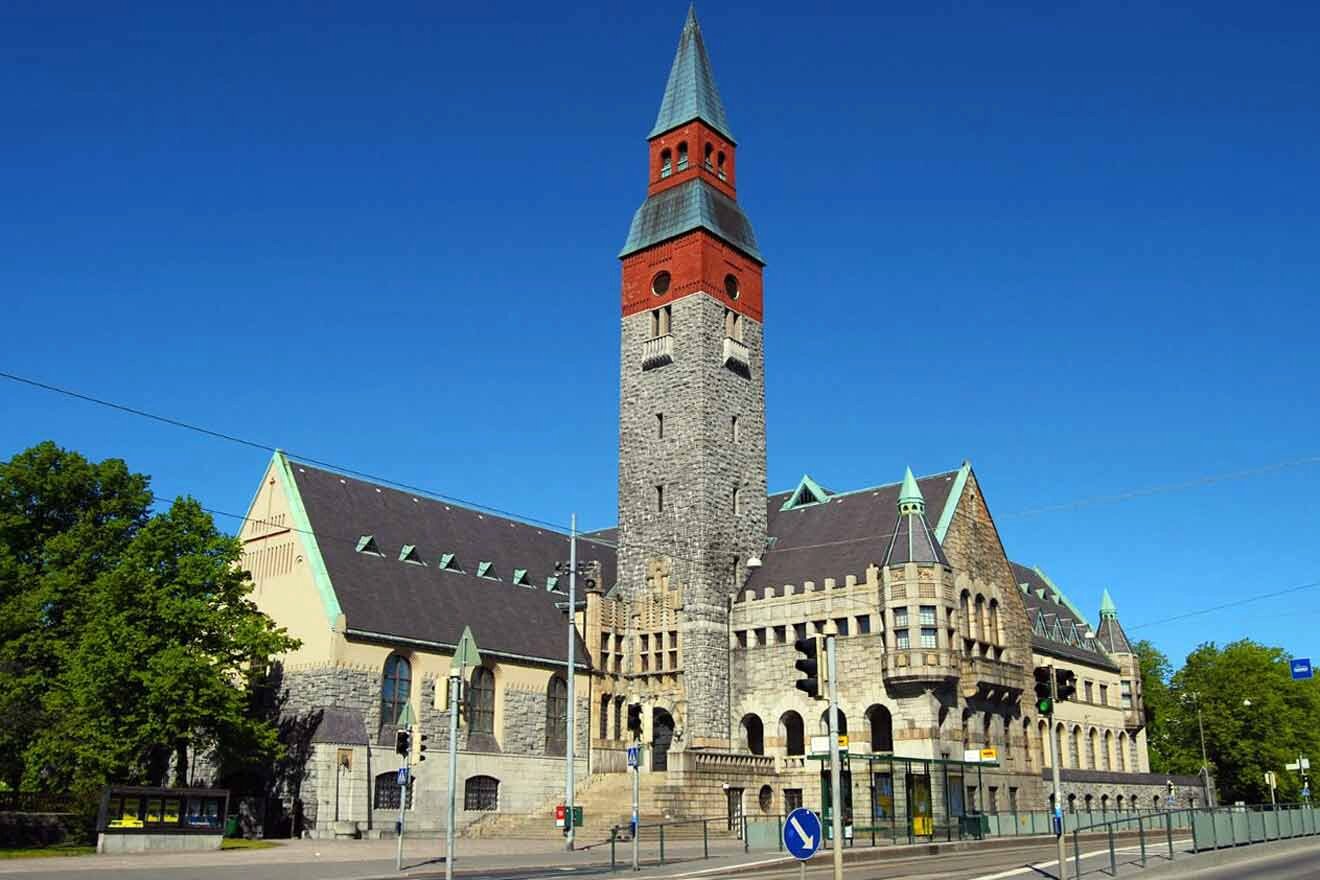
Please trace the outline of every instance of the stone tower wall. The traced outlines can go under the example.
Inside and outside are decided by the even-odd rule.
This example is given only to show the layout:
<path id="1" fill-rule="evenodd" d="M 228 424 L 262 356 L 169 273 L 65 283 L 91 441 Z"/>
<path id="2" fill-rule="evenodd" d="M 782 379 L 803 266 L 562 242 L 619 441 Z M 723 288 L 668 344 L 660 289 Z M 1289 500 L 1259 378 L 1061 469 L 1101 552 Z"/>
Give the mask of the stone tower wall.
<path id="1" fill-rule="evenodd" d="M 676 720 L 689 745 L 727 743 L 729 736 L 728 600 L 736 588 L 733 560 L 764 552 L 766 528 L 766 477 L 764 398 L 764 362 L 761 324 L 744 316 L 742 337 L 748 353 L 748 375 L 741 375 L 723 364 L 725 306 L 714 298 L 700 292 L 672 301 L 672 363 L 642 370 L 642 349 L 650 337 L 651 315 L 645 310 L 622 319 L 619 496 L 619 582 L 626 595 L 634 598 L 647 589 L 646 564 L 650 558 L 672 558 L 671 585 L 682 589 L 680 632 L 685 697 Z M 739 488 L 743 512 L 734 515 L 733 488 Z M 664 509 L 658 510 L 655 486 L 664 485 Z M 732 438 L 732 417 L 738 416 L 738 441 Z M 657 414 L 664 414 L 664 435 L 659 434 Z"/>

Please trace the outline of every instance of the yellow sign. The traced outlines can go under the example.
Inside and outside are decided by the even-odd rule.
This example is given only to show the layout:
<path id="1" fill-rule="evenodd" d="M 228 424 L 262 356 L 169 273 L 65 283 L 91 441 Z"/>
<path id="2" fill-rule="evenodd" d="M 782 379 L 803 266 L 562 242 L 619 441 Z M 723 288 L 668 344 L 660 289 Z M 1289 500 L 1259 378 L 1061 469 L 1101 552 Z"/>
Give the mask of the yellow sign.
<path id="1" fill-rule="evenodd" d="M 983 748 L 980 752 L 980 758 L 982 762 L 998 762 L 998 753 L 996 748 Z"/>
<path id="2" fill-rule="evenodd" d="M 914 836 L 923 837 L 933 836 L 933 818 L 924 816 L 917 816 L 912 818 L 913 832 Z"/>

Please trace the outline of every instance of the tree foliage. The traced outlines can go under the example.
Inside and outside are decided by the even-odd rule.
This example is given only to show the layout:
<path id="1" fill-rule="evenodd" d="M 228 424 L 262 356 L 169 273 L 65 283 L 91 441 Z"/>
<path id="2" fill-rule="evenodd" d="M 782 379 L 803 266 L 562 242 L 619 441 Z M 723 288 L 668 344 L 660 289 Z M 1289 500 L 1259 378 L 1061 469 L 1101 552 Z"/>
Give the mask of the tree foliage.
<path id="1" fill-rule="evenodd" d="M 1167 659 L 1147 641 L 1133 646 L 1141 661 L 1151 767 L 1156 773 L 1199 773 L 1203 764 L 1202 737 L 1204 733 L 1204 760 L 1213 776 L 1222 802 L 1262 803 L 1270 800 L 1264 773 L 1274 771 L 1279 779 L 1279 796 L 1285 800 L 1300 799 L 1301 776 L 1285 770 L 1285 764 L 1296 761 L 1299 754 L 1320 758 L 1320 688 L 1315 681 L 1292 681 L 1288 656 L 1282 649 L 1243 639 L 1220 648 L 1212 642 L 1196 648 L 1176 672 Z"/>
<path id="2" fill-rule="evenodd" d="M 247 598 L 252 586 L 237 565 L 241 549 L 236 539 L 222 534 L 194 499 L 178 498 L 167 511 L 151 516 L 149 482 L 116 459 L 95 464 L 46 442 L 0 466 L 0 712 L 4 713 L 0 752 L 7 781 L 41 789 L 91 790 L 110 780 L 152 783 L 185 781 L 190 760 L 212 751 L 241 760 L 272 759 L 278 754 L 275 725 L 248 710 L 252 695 L 271 658 L 297 645 Z"/>

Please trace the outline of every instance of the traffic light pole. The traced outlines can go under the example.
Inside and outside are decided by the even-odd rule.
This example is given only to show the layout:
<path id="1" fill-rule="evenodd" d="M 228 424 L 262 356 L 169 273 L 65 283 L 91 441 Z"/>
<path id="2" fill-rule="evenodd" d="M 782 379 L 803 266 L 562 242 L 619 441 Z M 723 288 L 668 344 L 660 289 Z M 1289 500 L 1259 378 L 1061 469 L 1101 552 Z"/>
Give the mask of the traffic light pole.
<path id="1" fill-rule="evenodd" d="M 1054 805 L 1057 824 L 1056 840 L 1058 864 L 1057 877 L 1061 880 L 1065 877 L 1066 855 L 1066 843 L 1063 831 L 1064 817 L 1062 806 L 1061 782 L 1059 744 L 1054 727 L 1054 711 L 1058 703 L 1058 684 L 1055 669 L 1052 665 L 1048 666 L 1051 696 L 1051 703 L 1046 734 L 1050 744 Z"/>
<path id="2" fill-rule="evenodd" d="M 826 627 L 826 660 L 829 700 L 829 718 L 831 798 L 833 849 L 833 880 L 843 880 L 841 768 L 838 731 L 837 669 L 836 656 L 837 626 L 831 620 Z"/>
<path id="3" fill-rule="evenodd" d="M 565 851 L 573 851 L 575 838 L 573 805 L 575 798 L 574 788 L 575 778 L 574 753 L 575 687 L 575 650 L 577 638 L 576 621 L 576 571 L 577 567 L 576 548 L 576 514 L 571 514 L 569 577 L 568 642 L 567 651 L 568 663 L 566 729 L 566 754 Z"/>
<path id="4" fill-rule="evenodd" d="M 412 743 L 409 736 L 408 749 L 404 756 L 403 768 L 405 772 L 405 782 L 400 788 L 400 800 L 398 824 L 398 832 L 396 848 L 396 871 L 402 871 L 403 853 L 403 846 L 408 795 L 412 781 L 410 771 L 410 762 Z"/>
<path id="5" fill-rule="evenodd" d="M 640 765 L 641 761 L 640 750 L 640 738 L 635 738 L 634 742 L 639 750 L 638 765 L 632 768 L 632 818 L 633 822 L 632 837 L 632 871 L 640 871 L 639 837 L 640 815 L 639 811 L 640 787 Z"/>
<path id="6" fill-rule="evenodd" d="M 460 699 L 459 692 L 462 680 L 461 671 L 451 668 L 448 687 L 449 720 L 448 735 L 448 771 L 446 842 L 445 875 L 446 880 L 453 880 L 453 869 L 455 854 L 455 826 L 456 804 L 458 720 Z"/>

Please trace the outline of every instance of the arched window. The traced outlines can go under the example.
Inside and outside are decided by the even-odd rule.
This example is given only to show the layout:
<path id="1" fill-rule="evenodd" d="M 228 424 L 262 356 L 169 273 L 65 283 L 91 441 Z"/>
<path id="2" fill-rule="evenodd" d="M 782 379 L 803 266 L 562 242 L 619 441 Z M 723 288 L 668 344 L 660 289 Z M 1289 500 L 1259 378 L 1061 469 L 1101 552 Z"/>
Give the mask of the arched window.
<path id="1" fill-rule="evenodd" d="M 989 628 L 988 633 L 987 640 L 997 645 L 1002 644 L 999 627 L 999 605 L 996 599 L 991 599 L 989 603 L 989 617 L 988 624 Z"/>
<path id="2" fill-rule="evenodd" d="M 1090 813 L 1093 809 L 1093 795 L 1089 794 L 1086 794 L 1084 800 L 1086 812 Z"/>
<path id="3" fill-rule="evenodd" d="M 1033 760 L 1034 756 L 1031 744 L 1032 725 L 1029 718 L 1024 718 L 1022 728 L 1026 769 L 1031 770 L 1033 767 Z"/>
<path id="4" fill-rule="evenodd" d="M 1116 796 L 1116 807 L 1117 811 L 1122 812 L 1124 807 L 1124 796 L 1120 794 Z"/>
<path id="5" fill-rule="evenodd" d="M 567 711 L 568 705 L 566 680 L 561 676 L 555 675 L 550 678 L 547 691 L 545 739 L 546 754 L 560 756 L 566 754 L 566 745 Z"/>
<path id="6" fill-rule="evenodd" d="M 1109 804 L 1109 797 L 1107 794 L 1103 794 L 1100 799 L 1101 807 L 1102 814 L 1108 810 Z"/>
<path id="7" fill-rule="evenodd" d="M 726 180 L 725 161 L 725 153 L 721 150 L 717 156 L 717 176 L 722 180 Z"/>
<path id="8" fill-rule="evenodd" d="M 1104 735 L 1102 758 L 1102 769 L 1108 771 L 1112 770 L 1112 763 L 1111 755 L 1114 739 L 1112 731 L 1106 731 Z"/>
<path id="9" fill-rule="evenodd" d="M 712 144 L 706 143 L 704 147 L 704 158 L 703 160 L 705 169 L 709 171 L 713 169 L 712 156 L 714 148 Z"/>
<path id="10" fill-rule="evenodd" d="M 1160 810 L 1161 806 L 1161 798 L 1156 794 L 1153 798 L 1153 805 L 1155 810 Z"/>
<path id="11" fill-rule="evenodd" d="M 978 594 L 975 599 L 975 605 L 977 624 L 975 631 L 978 633 L 977 638 L 983 642 L 989 642 L 990 640 L 988 633 L 988 617 L 986 609 L 986 601 L 984 596 Z"/>
<path id="12" fill-rule="evenodd" d="M 688 166 L 688 146 L 686 142 L 680 142 L 678 146 L 678 153 L 676 169 L 680 171 L 686 170 Z"/>
<path id="13" fill-rule="evenodd" d="M 398 771 L 390 770 L 375 776 L 373 787 L 373 805 L 375 809 L 399 810 L 402 788 L 398 782 Z M 407 808 L 411 809 L 413 805 L 413 787 L 409 784 Z"/>
<path id="14" fill-rule="evenodd" d="M 468 718 L 470 735 L 494 735 L 494 701 L 495 693 L 493 673 L 488 669 L 480 666 L 475 668 L 471 676 L 468 697 Z"/>
<path id="15" fill-rule="evenodd" d="M 1076 794 L 1069 794 L 1067 798 L 1067 809 L 1068 813 L 1076 813 Z"/>
<path id="16" fill-rule="evenodd" d="M 1099 737 L 1096 728 L 1091 728 L 1087 736 L 1087 751 L 1088 769 L 1098 769 L 1098 749 Z"/>
<path id="17" fill-rule="evenodd" d="M 847 720 L 846 714 L 840 709 L 838 711 L 838 734 L 845 735 L 848 733 Z M 820 720 L 820 733 L 827 736 L 829 732 L 829 708 L 822 713 Z"/>
<path id="18" fill-rule="evenodd" d="M 983 748 L 990 748 L 994 747 L 994 734 L 993 723 L 994 717 L 992 713 L 988 711 L 984 713 L 982 745 Z"/>
<path id="19" fill-rule="evenodd" d="M 786 754 L 790 756 L 805 755 L 805 744 L 804 725 L 802 717 L 795 711 L 790 710 L 781 715 L 779 722 L 779 732 L 786 748 Z"/>
<path id="20" fill-rule="evenodd" d="M 599 728 L 599 738 L 603 740 L 608 738 L 609 732 L 608 719 L 609 721 L 609 710 L 611 702 L 611 696 L 607 694 L 601 697 L 601 702 L 598 722 Z"/>
<path id="21" fill-rule="evenodd" d="M 464 809 L 471 811 L 498 811 L 499 795 L 499 780 L 493 777 L 481 775 L 466 778 L 464 790 Z"/>
<path id="22" fill-rule="evenodd" d="M 409 661 L 401 655 L 391 654 L 384 665 L 381 694 L 381 725 L 397 725 L 402 717 L 404 708 L 409 703 L 411 674 Z"/>
<path id="23" fill-rule="evenodd" d="M 1048 729 L 1048 725 L 1044 720 L 1038 723 L 1038 744 L 1040 759 L 1040 766 L 1042 769 L 1050 766 L 1050 749 L 1048 739 L 1049 734 Z"/>
<path id="24" fill-rule="evenodd" d="M 661 161 L 660 174 L 661 178 L 666 178 L 670 176 L 672 172 L 672 155 L 670 150 L 666 148 L 660 154 Z"/>
<path id="25" fill-rule="evenodd" d="M 740 487 L 735 487 L 732 491 L 732 501 L 733 511 L 735 515 L 742 515 L 742 509 L 740 491 Z"/>
<path id="26" fill-rule="evenodd" d="M 1127 736 L 1125 732 L 1120 732 L 1118 736 L 1116 754 L 1118 771 L 1125 772 L 1127 769 Z"/>
<path id="27" fill-rule="evenodd" d="M 876 753 L 890 752 L 894 751 L 892 714 L 887 707 L 877 704 L 867 709 L 866 714 L 869 727 L 871 752 Z"/>
<path id="28" fill-rule="evenodd" d="M 960 599 L 960 608 L 961 628 L 962 634 L 965 639 L 973 639 L 972 611 L 969 591 L 964 590 L 961 594 Z"/>
<path id="29" fill-rule="evenodd" d="M 763 724 L 758 715 L 750 713 L 742 718 L 740 726 L 744 748 L 755 755 L 764 755 L 764 737 Z"/>
<path id="30" fill-rule="evenodd" d="M 1069 752 L 1070 766 L 1079 769 L 1083 767 L 1081 756 L 1081 745 L 1082 731 L 1080 726 L 1075 726 L 1070 733 L 1069 742 Z"/>

